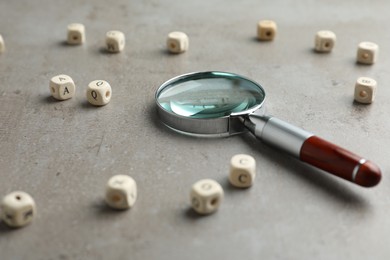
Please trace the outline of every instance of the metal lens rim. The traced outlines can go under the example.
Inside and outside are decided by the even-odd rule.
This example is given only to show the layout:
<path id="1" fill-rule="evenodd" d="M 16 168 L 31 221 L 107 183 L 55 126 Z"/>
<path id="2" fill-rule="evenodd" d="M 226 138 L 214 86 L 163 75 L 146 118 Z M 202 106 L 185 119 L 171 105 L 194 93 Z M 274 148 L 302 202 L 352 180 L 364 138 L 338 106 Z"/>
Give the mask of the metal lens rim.
<path id="1" fill-rule="evenodd" d="M 205 71 L 203 72 L 193 72 L 177 76 L 163 83 L 157 90 L 155 94 L 155 100 L 160 118 L 163 123 L 170 128 L 183 134 L 212 137 L 217 136 L 226 136 L 238 133 L 244 130 L 239 128 L 232 129 L 233 122 L 231 121 L 241 116 L 245 116 L 254 112 L 262 107 L 266 98 L 266 93 L 261 85 L 250 79 L 234 73 L 218 71 Z M 207 78 L 207 75 L 222 75 L 220 76 L 226 75 L 239 78 L 243 80 L 248 81 L 259 88 L 259 90 L 264 96 L 263 100 L 249 109 L 227 115 L 222 117 L 201 119 L 199 118 L 192 118 L 176 114 L 163 108 L 159 102 L 158 99 L 161 92 L 172 85 L 176 82 L 185 80 L 187 78 Z"/>

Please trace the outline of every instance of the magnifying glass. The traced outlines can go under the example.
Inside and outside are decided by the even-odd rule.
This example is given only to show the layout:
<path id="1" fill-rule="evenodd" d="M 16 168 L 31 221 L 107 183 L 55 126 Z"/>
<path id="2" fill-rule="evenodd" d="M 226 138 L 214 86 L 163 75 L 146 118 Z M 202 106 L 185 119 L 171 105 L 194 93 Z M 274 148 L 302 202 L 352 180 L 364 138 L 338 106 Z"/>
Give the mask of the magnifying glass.
<path id="1" fill-rule="evenodd" d="M 302 161 L 349 181 L 365 187 L 371 187 L 377 185 L 381 179 L 381 171 L 377 165 L 370 161 L 318 137 L 313 134 L 274 117 L 265 114 L 264 110 L 265 92 L 261 85 L 247 78 L 233 73 L 213 71 L 184 74 L 171 79 L 161 85 L 155 95 L 159 116 L 163 123 L 173 130 L 185 134 L 197 136 L 229 136 L 249 131 L 263 142 L 297 158 Z"/>

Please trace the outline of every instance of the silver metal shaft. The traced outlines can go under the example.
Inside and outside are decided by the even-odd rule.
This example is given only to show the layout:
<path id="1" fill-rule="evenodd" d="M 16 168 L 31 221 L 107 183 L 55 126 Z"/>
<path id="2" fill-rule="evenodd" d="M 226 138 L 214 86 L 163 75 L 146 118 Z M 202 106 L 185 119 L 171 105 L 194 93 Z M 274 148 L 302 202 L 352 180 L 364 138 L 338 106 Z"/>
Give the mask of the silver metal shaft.
<path id="1" fill-rule="evenodd" d="M 258 138 L 265 143 L 269 145 L 284 151 L 289 154 L 299 159 L 302 145 L 309 137 L 313 136 L 313 134 L 302 129 L 277 118 L 270 116 L 266 116 L 253 113 L 249 115 L 242 118 L 242 121 L 247 128 Z"/>

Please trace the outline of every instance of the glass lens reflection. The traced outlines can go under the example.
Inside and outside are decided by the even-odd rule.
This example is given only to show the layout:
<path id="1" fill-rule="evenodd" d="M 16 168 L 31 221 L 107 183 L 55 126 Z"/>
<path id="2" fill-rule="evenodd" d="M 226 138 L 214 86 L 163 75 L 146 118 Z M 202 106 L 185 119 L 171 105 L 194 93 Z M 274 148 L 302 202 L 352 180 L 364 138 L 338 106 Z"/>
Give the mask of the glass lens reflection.
<path id="1" fill-rule="evenodd" d="M 262 103 L 265 97 L 264 92 L 258 85 L 253 82 L 233 74 L 214 72 L 195 74 L 183 78 L 173 82 L 160 91 L 157 100 L 160 105 L 166 110 L 175 114 L 192 118 L 215 118 L 227 116 L 233 113 L 244 111 L 256 106 Z"/>

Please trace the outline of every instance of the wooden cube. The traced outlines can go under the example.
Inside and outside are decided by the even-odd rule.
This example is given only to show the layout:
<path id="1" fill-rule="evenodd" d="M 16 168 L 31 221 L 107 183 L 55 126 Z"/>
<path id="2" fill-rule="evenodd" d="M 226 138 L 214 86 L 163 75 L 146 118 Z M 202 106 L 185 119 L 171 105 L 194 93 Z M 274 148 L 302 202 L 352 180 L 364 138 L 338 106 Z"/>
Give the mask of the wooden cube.
<path id="1" fill-rule="evenodd" d="M 124 49 L 125 45 L 125 36 L 122 32 L 114 30 L 113 30 L 106 33 L 106 47 L 108 52 L 116 53 L 120 52 Z"/>
<path id="2" fill-rule="evenodd" d="M 372 42 L 362 42 L 358 45 L 357 56 L 357 62 L 363 64 L 373 64 L 376 62 L 379 50 L 379 46 L 376 44 Z"/>
<path id="3" fill-rule="evenodd" d="M 36 213 L 36 206 L 34 201 L 32 197 L 28 194 L 24 192 L 20 191 L 15 191 L 5 196 L 2 201 L 0 206 L 1 208 L 1 218 L 8 226 L 13 227 L 22 227 L 30 223 L 33 219 Z"/>
<path id="4" fill-rule="evenodd" d="M 87 89 L 86 96 L 89 103 L 96 106 L 102 106 L 107 104 L 110 102 L 112 94 L 112 89 L 109 83 L 103 80 L 96 80 L 89 83 Z"/>
<path id="5" fill-rule="evenodd" d="M 69 24 L 67 28 L 67 43 L 71 45 L 76 45 L 83 44 L 85 40 L 85 28 L 83 24 L 77 23 L 71 23 L 73 24 Z"/>
<path id="6" fill-rule="evenodd" d="M 277 31 L 277 26 L 275 22 L 270 20 L 261 20 L 263 21 L 259 21 L 257 25 L 257 36 L 259 40 L 264 41 L 270 41 L 274 39 L 276 35 Z"/>
<path id="7" fill-rule="evenodd" d="M 335 44 L 336 40 L 336 35 L 331 31 L 323 30 L 317 32 L 315 38 L 315 50 L 318 52 L 330 52 L 333 48 Z"/>
<path id="8" fill-rule="evenodd" d="M 51 78 L 49 86 L 51 94 L 55 99 L 60 100 L 64 100 L 69 99 L 73 97 L 75 93 L 75 88 L 76 88 L 73 80 L 70 76 L 62 74 L 58 75 Z"/>
<path id="9" fill-rule="evenodd" d="M 204 179 L 195 183 L 192 187 L 190 194 L 191 206 L 197 213 L 202 214 L 210 214 L 216 211 L 219 207 L 222 201 L 224 195 L 223 190 L 220 184 L 213 180 L 209 179 Z"/>
<path id="10" fill-rule="evenodd" d="M 137 198 L 137 187 L 136 183 L 134 179 L 127 175 L 117 175 L 110 178 L 108 182 L 106 187 L 105 200 L 107 204 L 111 207 L 115 209 L 128 209 L 132 207 L 135 203 Z"/>
<path id="11" fill-rule="evenodd" d="M 236 187 L 242 188 L 246 188 L 251 187 L 253 183 L 256 175 L 256 163 L 253 157 L 249 155 L 243 154 L 237 154 L 231 158 L 230 165 L 230 169 L 229 180 L 232 185 Z"/>
<path id="12" fill-rule="evenodd" d="M 185 33 L 181 32 L 172 32 L 168 34 L 167 43 L 166 41 L 168 51 L 172 53 L 181 53 L 187 51 L 189 47 L 189 39 L 187 35 Z"/>
<path id="13" fill-rule="evenodd" d="M 375 80 L 367 77 L 361 77 L 357 79 L 355 86 L 354 98 L 357 102 L 361 103 L 368 104 L 372 103 L 374 100 L 376 95 L 377 83 Z"/>

